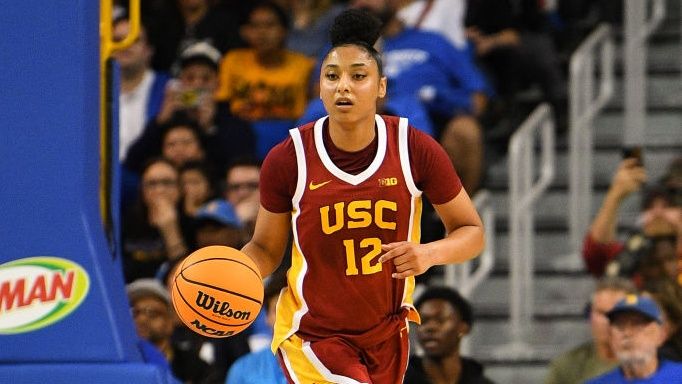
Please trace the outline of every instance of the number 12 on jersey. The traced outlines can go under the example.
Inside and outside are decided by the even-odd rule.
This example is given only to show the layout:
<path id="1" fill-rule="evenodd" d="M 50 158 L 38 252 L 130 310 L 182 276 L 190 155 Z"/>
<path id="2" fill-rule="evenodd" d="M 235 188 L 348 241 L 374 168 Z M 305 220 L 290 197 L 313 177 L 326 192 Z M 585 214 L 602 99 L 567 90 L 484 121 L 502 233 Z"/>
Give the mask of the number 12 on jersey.
<path id="1" fill-rule="evenodd" d="M 346 253 L 346 258 L 347 264 L 346 271 L 346 275 L 357 275 L 360 273 L 364 275 L 373 274 L 382 271 L 382 264 L 375 260 L 381 253 L 381 240 L 378 238 L 365 238 L 359 241 L 359 249 L 370 249 L 361 258 L 361 271 L 358 271 L 356 253 L 356 241 L 353 239 L 348 239 L 343 241 Z"/>

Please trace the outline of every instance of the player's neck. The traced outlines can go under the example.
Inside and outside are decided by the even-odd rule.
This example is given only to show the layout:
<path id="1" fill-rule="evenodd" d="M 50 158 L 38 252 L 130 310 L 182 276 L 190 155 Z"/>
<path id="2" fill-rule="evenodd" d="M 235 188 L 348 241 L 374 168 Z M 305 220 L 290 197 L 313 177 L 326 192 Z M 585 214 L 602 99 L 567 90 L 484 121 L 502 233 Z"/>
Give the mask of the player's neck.
<path id="1" fill-rule="evenodd" d="M 374 139 L 376 135 L 375 124 L 375 117 L 372 115 L 359 121 L 347 122 L 349 123 L 329 120 L 329 133 L 332 141 L 335 146 L 340 149 L 347 152 L 356 152 L 361 150 L 368 146 Z"/>

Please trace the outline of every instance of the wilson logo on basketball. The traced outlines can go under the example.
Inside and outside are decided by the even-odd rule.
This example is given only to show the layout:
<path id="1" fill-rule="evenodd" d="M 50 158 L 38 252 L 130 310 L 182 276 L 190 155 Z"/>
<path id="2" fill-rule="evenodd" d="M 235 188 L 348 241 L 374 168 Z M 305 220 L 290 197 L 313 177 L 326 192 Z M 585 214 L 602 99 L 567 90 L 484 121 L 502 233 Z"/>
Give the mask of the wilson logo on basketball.
<path id="1" fill-rule="evenodd" d="M 69 260 L 55 257 L 31 257 L 16 260 L 0 265 L 0 334 L 14 334 L 27 332 L 46 327 L 66 317 L 80 305 L 89 291 L 89 277 L 81 266 Z"/>
<path id="2" fill-rule="evenodd" d="M 216 314 L 226 317 L 241 320 L 249 320 L 251 313 L 250 311 L 234 311 L 230 308 L 230 304 L 225 301 L 221 303 L 221 301 L 217 300 L 212 296 L 205 293 L 199 290 L 196 299 L 196 304 L 200 307 L 204 309 L 209 310 Z"/>

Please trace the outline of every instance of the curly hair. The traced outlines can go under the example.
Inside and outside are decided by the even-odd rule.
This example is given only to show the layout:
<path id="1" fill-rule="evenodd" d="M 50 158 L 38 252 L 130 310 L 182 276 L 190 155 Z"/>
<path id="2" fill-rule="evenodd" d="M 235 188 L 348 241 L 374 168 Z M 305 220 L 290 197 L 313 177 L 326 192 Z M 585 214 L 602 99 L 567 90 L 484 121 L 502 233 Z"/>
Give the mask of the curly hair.
<path id="1" fill-rule="evenodd" d="M 332 47 L 330 52 L 339 46 L 354 45 L 363 49 L 374 59 L 377 64 L 380 76 L 383 76 L 383 65 L 380 53 L 373 47 L 380 36 L 381 32 L 382 24 L 378 18 L 363 10 L 357 9 L 348 9 L 337 16 L 334 20 L 333 24 L 330 28 L 329 34 Z"/>

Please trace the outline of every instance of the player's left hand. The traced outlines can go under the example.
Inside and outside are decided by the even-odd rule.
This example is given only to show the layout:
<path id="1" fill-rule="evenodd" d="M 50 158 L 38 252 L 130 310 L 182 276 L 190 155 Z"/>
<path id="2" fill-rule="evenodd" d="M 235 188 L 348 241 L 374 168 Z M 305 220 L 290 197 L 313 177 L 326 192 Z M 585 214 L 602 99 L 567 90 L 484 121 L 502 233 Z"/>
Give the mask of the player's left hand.
<path id="1" fill-rule="evenodd" d="M 430 252 L 424 245 L 405 241 L 386 244 L 382 244 L 382 249 L 385 253 L 379 258 L 379 262 L 383 263 L 392 261 L 397 272 L 392 274 L 393 278 L 403 279 L 410 276 L 414 276 L 422 274 L 432 266 Z"/>

